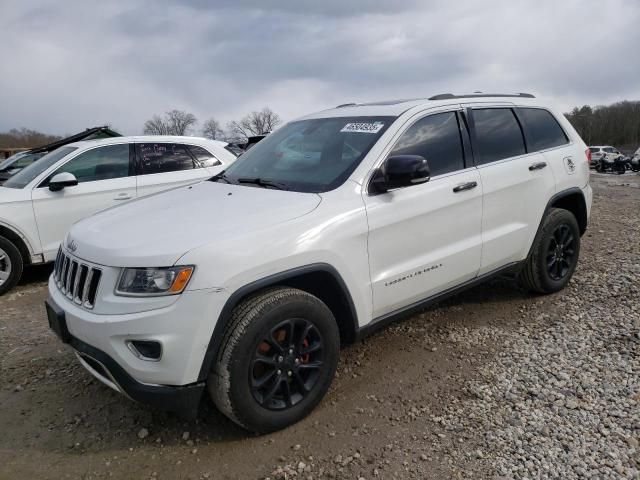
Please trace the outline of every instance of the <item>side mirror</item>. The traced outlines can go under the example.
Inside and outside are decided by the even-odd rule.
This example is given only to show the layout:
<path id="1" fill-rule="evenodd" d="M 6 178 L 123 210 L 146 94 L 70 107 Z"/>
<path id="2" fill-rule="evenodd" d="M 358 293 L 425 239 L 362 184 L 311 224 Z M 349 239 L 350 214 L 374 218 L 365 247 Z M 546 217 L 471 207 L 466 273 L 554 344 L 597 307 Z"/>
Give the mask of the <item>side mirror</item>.
<path id="1" fill-rule="evenodd" d="M 49 189 L 54 192 L 63 190 L 65 187 L 69 187 L 78 185 L 78 181 L 76 177 L 71 173 L 66 172 L 62 172 L 53 176 L 49 182 Z"/>
<path id="2" fill-rule="evenodd" d="M 372 193 L 384 193 L 391 189 L 401 188 L 424 183 L 429 181 L 430 177 L 430 171 L 427 160 L 423 157 L 418 155 L 395 155 L 388 158 L 384 162 L 374 175 L 371 184 Z"/>

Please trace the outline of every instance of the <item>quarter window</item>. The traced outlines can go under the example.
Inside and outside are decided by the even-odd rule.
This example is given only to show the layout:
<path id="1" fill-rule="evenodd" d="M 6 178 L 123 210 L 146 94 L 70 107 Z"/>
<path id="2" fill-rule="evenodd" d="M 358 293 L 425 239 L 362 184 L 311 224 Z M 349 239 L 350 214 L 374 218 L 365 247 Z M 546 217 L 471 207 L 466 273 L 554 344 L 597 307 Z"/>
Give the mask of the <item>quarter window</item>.
<path id="1" fill-rule="evenodd" d="M 529 151 L 534 151 L 547 149 L 567 144 L 568 139 L 565 133 L 555 118 L 547 110 L 534 108 L 518 108 L 517 113 L 523 125 L 527 139 Z"/>
<path id="2" fill-rule="evenodd" d="M 474 109 L 473 113 L 479 157 L 477 160 L 480 165 L 503 159 L 520 155 L 526 153 L 524 141 L 521 129 L 515 116 L 511 109 L 505 108 L 496 108 L 492 109 Z"/>
<path id="3" fill-rule="evenodd" d="M 199 146 L 189 145 L 189 149 L 193 155 L 202 166 L 207 167 L 216 166 L 222 164 L 212 154 L 205 149 Z"/>
<path id="4" fill-rule="evenodd" d="M 140 165 L 140 174 L 145 175 L 195 169 L 196 167 L 195 162 L 187 150 L 185 145 L 168 143 L 140 143 L 138 147 L 139 151 Z"/>
<path id="5" fill-rule="evenodd" d="M 116 144 L 95 148 L 80 154 L 56 170 L 49 178 L 57 174 L 65 172 L 73 174 L 80 183 L 120 178 L 129 176 L 130 166 L 129 144 Z"/>
<path id="6" fill-rule="evenodd" d="M 464 157 L 458 123 L 455 112 L 447 112 L 427 116 L 414 123 L 400 138 L 389 155 L 419 155 L 428 160 L 431 176 L 435 176 L 463 169 L 464 165 Z"/>

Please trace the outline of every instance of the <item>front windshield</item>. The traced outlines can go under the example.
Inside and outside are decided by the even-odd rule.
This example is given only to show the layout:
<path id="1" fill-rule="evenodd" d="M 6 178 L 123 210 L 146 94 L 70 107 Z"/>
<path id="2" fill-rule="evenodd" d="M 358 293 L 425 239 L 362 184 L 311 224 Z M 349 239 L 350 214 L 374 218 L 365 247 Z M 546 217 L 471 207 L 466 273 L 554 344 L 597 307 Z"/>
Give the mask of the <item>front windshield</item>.
<path id="1" fill-rule="evenodd" d="M 222 179 L 231 183 L 250 184 L 302 192 L 324 192 L 334 189 L 344 182 L 396 117 L 347 117 L 312 119 L 292 122 L 270 134 L 241 156 L 226 170 Z M 212 180 L 221 180 L 219 175 Z"/>
<path id="2" fill-rule="evenodd" d="M 4 169 L 12 163 L 21 158 L 22 157 L 26 156 L 28 154 L 25 152 L 19 152 L 15 154 L 14 154 L 0 162 L 0 170 Z"/>
<path id="3" fill-rule="evenodd" d="M 9 188 L 23 188 L 45 171 L 64 157 L 77 149 L 77 147 L 61 147 L 48 154 L 21 170 L 5 182 L 2 186 Z"/>

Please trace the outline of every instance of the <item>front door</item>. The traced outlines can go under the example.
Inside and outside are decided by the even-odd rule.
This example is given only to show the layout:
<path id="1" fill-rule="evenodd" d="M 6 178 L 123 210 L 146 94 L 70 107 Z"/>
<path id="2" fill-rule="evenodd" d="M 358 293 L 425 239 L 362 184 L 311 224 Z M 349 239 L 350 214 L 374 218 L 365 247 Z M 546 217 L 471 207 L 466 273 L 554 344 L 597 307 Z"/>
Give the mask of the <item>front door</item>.
<path id="1" fill-rule="evenodd" d="M 44 255 L 44 261 L 50 261 L 55 259 L 57 249 L 71 225 L 77 221 L 109 207 L 121 204 L 136 197 L 136 180 L 130 165 L 129 144 L 117 144 L 97 147 L 79 154 L 60 167 L 43 182 L 32 191 L 33 207 Z M 72 173 L 78 180 L 78 186 L 67 187 L 60 191 L 52 192 L 48 187 L 48 180 L 62 171 Z"/>
<path id="2" fill-rule="evenodd" d="M 403 154 L 422 155 L 429 163 L 431 178 L 428 182 L 375 195 L 364 193 L 369 228 L 368 243 L 371 281 L 372 285 L 374 319 L 378 318 L 474 278 L 479 271 L 481 254 L 482 187 L 479 175 L 471 160 L 470 150 L 464 148 L 468 140 L 463 118 L 455 112 L 441 112 L 420 118 L 406 129 L 388 155 Z"/>

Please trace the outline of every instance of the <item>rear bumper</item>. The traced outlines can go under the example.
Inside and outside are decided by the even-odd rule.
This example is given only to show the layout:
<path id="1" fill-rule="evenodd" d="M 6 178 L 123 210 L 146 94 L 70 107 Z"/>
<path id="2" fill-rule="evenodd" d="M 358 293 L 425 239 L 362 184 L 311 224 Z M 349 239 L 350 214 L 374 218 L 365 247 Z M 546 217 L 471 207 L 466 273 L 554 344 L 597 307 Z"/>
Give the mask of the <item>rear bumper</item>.
<path id="1" fill-rule="evenodd" d="M 164 410 L 176 412 L 186 417 L 194 418 L 197 414 L 198 409 L 205 387 L 204 381 L 182 386 L 173 386 L 148 384 L 137 381 L 115 360 L 105 352 L 81 340 L 70 333 L 66 324 L 65 313 L 50 296 L 45 302 L 48 312 L 50 325 L 54 322 L 56 326 L 54 329 L 63 342 L 68 343 L 75 351 L 77 356 L 81 363 L 90 373 L 104 384 L 136 401 Z"/>

